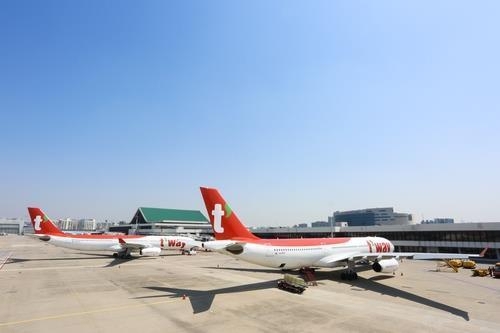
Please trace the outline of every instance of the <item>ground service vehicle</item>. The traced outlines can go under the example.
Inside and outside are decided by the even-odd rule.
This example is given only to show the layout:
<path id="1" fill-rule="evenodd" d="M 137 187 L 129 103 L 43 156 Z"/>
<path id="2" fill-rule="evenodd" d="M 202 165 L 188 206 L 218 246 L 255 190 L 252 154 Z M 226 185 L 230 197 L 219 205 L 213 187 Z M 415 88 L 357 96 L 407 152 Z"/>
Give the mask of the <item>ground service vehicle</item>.
<path id="1" fill-rule="evenodd" d="M 482 277 L 487 276 L 489 274 L 488 269 L 481 268 L 479 269 L 474 269 L 473 272 L 473 276 L 477 276 Z"/>
<path id="2" fill-rule="evenodd" d="M 462 263 L 462 267 L 468 269 L 472 269 L 476 268 L 476 264 L 475 261 L 471 260 L 463 260 Z"/>
<path id="3" fill-rule="evenodd" d="M 493 277 L 498 278 L 500 278 L 500 262 L 497 262 L 494 267 L 493 270 L 492 275 L 493 273 Z"/>
<path id="4" fill-rule="evenodd" d="M 458 268 L 462 267 L 463 263 L 461 259 L 451 259 L 450 261 L 449 259 L 449 264 L 454 267 L 457 268 Z"/>
<path id="5" fill-rule="evenodd" d="M 285 274 L 283 279 L 279 280 L 278 283 L 278 288 L 284 290 L 300 294 L 307 288 L 307 284 L 304 279 L 294 276 L 290 274 Z"/>

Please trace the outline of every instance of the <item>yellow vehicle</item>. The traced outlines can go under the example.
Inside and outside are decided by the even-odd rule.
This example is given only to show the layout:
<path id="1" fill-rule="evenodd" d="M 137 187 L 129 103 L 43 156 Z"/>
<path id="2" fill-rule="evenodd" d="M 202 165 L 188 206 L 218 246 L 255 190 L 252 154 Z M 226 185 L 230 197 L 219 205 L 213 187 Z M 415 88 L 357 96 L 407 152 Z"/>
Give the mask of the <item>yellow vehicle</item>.
<path id="1" fill-rule="evenodd" d="M 488 269 L 474 269 L 473 272 L 473 276 L 478 276 L 483 277 L 489 275 L 489 273 Z"/>
<path id="2" fill-rule="evenodd" d="M 471 260 L 463 260 L 462 263 L 462 267 L 468 269 L 472 269 L 476 268 L 476 264 L 475 261 Z"/>
<path id="3" fill-rule="evenodd" d="M 457 268 L 462 267 L 463 263 L 461 259 L 452 259 L 448 261 L 448 264 L 453 267 Z"/>

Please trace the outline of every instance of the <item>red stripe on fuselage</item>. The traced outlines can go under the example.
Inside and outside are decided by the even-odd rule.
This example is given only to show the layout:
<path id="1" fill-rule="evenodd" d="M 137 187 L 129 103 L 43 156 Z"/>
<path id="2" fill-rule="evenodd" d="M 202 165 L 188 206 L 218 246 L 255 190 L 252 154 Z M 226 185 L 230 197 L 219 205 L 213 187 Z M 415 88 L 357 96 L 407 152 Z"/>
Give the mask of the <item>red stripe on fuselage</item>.
<path id="1" fill-rule="evenodd" d="M 75 234 L 58 234 L 54 236 L 81 239 L 134 239 L 143 238 L 146 236 L 140 235 L 95 235 Z"/>
<path id="2" fill-rule="evenodd" d="M 252 239 L 238 238 L 234 238 L 231 240 L 249 243 L 266 245 L 281 246 L 309 246 L 328 245 L 343 244 L 348 242 L 352 238 L 319 238 L 281 239 L 257 239 L 259 240 Z"/>

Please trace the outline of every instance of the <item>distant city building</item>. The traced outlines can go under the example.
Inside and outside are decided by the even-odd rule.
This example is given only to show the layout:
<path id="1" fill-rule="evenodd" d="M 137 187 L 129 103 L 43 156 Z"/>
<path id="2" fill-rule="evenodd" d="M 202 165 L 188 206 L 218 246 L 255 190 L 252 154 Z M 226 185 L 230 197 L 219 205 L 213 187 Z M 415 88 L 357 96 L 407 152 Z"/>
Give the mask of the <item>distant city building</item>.
<path id="1" fill-rule="evenodd" d="M 97 227 L 97 223 L 95 219 L 91 218 L 76 219 L 66 218 L 64 219 L 58 219 L 55 223 L 61 230 L 68 231 L 95 231 Z"/>
<path id="2" fill-rule="evenodd" d="M 447 224 L 454 223 L 454 219 L 452 218 L 436 218 L 432 220 L 423 220 L 422 219 L 421 224 Z"/>
<path id="3" fill-rule="evenodd" d="M 348 226 L 348 223 L 346 222 L 335 222 L 335 221 L 333 216 L 329 216 L 328 219 L 328 226 L 333 227 L 333 226 L 340 227 L 344 227 Z"/>
<path id="4" fill-rule="evenodd" d="M 73 222 L 71 218 L 67 218 L 65 219 L 58 219 L 56 222 L 56 224 L 60 229 L 68 231 L 72 231 L 77 230 L 77 224 Z"/>
<path id="5" fill-rule="evenodd" d="M 95 231 L 96 229 L 96 220 L 94 219 L 81 219 L 79 220 L 78 221 L 78 226 L 79 230 L 86 230 Z"/>
<path id="6" fill-rule="evenodd" d="M 311 222 L 311 227 L 315 227 L 313 228 L 320 227 L 325 227 L 330 226 L 329 222 L 321 221 Z"/>
<path id="7" fill-rule="evenodd" d="M 395 213 L 392 207 L 385 207 L 383 208 L 371 208 L 358 210 L 344 211 L 338 211 L 334 212 L 333 217 L 329 217 L 329 221 L 333 221 L 334 223 L 345 222 L 350 226 L 359 226 L 382 225 L 408 225 L 413 223 L 412 215 L 404 213 Z"/>

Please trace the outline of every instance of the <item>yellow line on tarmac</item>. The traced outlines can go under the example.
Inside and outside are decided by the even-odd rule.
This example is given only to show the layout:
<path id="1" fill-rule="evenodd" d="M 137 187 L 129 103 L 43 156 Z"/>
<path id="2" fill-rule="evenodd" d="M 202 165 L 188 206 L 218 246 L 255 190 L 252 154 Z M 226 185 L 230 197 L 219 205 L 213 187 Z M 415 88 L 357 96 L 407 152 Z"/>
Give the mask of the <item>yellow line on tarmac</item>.
<path id="1" fill-rule="evenodd" d="M 56 315 L 34 318 L 23 320 L 0 323 L 0 327 L 16 325 L 29 323 L 34 322 L 50 320 L 72 317 L 80 316 L 90 314 L 101 313 L 106 312 L 110 312 L 127 309 L 143 307 L 147 306 L 171 303 L 178 301 L 174 299 L 172 300 L 167 300 L 155 302 L 138 304 L 121 306 L 105 308 L 87 311 L 76 312 Z"/>

